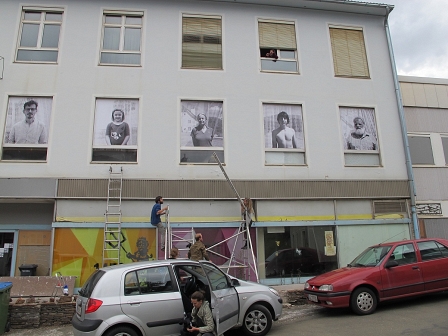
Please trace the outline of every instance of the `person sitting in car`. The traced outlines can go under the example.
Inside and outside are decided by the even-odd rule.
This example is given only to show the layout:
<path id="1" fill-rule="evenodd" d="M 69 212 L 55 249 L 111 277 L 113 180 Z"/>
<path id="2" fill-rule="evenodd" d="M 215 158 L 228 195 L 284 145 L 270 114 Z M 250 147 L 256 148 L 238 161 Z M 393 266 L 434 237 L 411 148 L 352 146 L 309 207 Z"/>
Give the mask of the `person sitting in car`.
<path id="1" fill-rule="evenodd" d="M 191 313 L 193 325 L 186 330 L 194 335 L 211 336 L 217 336 L 215 329 L 215 325 L 210 307 L 208 301 L 204 300 L 204 294 L 200 291 L 195 291 L 191 296 L 191 302 L 193 306 L 192 313 Z"/>

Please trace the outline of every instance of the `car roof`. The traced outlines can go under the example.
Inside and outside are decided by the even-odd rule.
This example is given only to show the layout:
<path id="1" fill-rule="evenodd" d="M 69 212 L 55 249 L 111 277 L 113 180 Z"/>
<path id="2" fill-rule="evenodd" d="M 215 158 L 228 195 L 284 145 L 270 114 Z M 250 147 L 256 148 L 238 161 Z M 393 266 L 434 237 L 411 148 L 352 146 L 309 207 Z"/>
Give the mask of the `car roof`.
<path id="1" fill-rule="evenodd" d="M 444 244 L 444 245 L 448 245 L 448 240 L 440 238 L 422 238 L 418 239 L 411 239 L 389 242 L 380 243 L 376 245 L 374 245 L 371 247 L 378 246 L 392 246 L 394 245 L 408 243 L 413 242 L 417 242 L 433 241 L 437 241 Z"/>
<path id="2" fill-rule="evenodd" d="M 167 265 L 186 264 L 184 263 L 193 264 L 199 264 L 199 262 L 187 259 L 170 259 L 166 260 L 160 260 L 142 261 L 116 265 L 104 267 L 100 269 L 104 271 L 119 270 L 130 268 L 130 269 L 135 268 L 139 268 L 143 266 L 163 266 Z"/>

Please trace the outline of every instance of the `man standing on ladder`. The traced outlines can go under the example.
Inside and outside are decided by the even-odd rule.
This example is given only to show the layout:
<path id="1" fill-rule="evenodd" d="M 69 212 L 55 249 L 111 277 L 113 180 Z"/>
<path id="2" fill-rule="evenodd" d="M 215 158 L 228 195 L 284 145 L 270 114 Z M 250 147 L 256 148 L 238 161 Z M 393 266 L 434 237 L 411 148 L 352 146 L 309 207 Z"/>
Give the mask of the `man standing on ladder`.
<path id="1" fill-rule="evenodd" d="M 188 253 L 188 257 L 189 259 L 197 261 L 202 260 L 209 260 L 205 245 L 204 246 L 202 235 L 201 233 L 197 233 L 195 236 L 195 243 L 191 246 L 189 251 Z"/>
<path id="2" fill-rule="evenodd" d="M 163 251 L 165 248 L 165 227 L 161 221 L 161 220 L 160 216 L 165 214 L 168 208 L 167 206 L 163 208 L 161 206 L 163 203 L 163 197 L 158 195 L 155 199 L 155 203 L 152 209 L 151 214 L 151 223 L 152 225 L 157 227 L 161 235 L 161 239 L 160 248 Z"/>

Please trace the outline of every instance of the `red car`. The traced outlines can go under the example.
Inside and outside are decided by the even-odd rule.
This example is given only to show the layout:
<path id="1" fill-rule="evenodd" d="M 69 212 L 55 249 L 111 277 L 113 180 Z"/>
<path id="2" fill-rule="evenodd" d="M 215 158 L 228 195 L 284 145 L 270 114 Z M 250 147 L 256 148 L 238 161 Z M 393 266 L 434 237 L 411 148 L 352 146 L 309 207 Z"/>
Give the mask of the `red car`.
<path id="1" fill-rule="evenodd" d="M 448 240 L 435 238 L 429 239 L 408 240 L 390 243 L 385 243 L 369 247 L 345 267 L 317 276 L 306 282 L 305 291 L 308 301 L 329 308 L 350 307 L 355 314 L 366 315 L 374 312 L 378 303 L 383 301 L 448 290 Z"/>

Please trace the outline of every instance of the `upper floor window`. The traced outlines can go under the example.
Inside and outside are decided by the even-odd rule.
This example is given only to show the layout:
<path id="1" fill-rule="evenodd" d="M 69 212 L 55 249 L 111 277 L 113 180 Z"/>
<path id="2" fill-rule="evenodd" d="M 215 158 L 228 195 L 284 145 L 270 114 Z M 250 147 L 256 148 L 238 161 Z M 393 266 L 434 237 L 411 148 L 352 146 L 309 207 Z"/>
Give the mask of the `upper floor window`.
<path id="1" fill-rule="evenodd" d="M 222 37 L 221 16 L 200 16 L 184 15 L 182 19 L 182 68 L 207 69 L 222 69 Z"/>
<path id="2" fill-rule="evenodd" d="M 105 65 L 132 65 L 136 66 L 141 65 L 141 43 L 143 19 L 143 13 L 139 12 L 133 13 L 127 13 L 105 12 L 103 16 L 103 30 L 100 57 L 100 64 Z"/>
<path id="3" fill-rule="evenodd" d="M 344 149 L 345 166 L 378 166 L 381 164 L 380 159 L 380 155 L 378 140 L 378 134 L 374 108 L 348 107 L 342 106 L 339 108 L 340 112 L 340 122 L 342 134 L 342 138 Z"/>
<path id="4" fill-rule="evenodd" d="M 46 10 L 30 9 L 24 8 L 22 14 L 20 32 L 16 57 L 16 61 L 24 62 L 47 63 L 56 63 L 58 58 L 58 52 L 60 33 L 63 16 L 62 10 Z"/>
<path id="5" fill-rule="evenodd" d="M 270 22 L 258 21 L 259 37 L 259 41 L 261 64 L 261 71 L 297 72 L 297 50 L 295 28 L 294 23 L 288 22 Z"/>
<path id="6" fill-rule="evenodd" d="M 333 58 L 334 66 L 335 76 L 341 77 L 370 78 L 369 72 L 363 33 L 362 29 L 350 28 L 344 28 L 330 27 L 330 35 Z"/>
<path id="7" fill-rule="evenodd" d="M 430 136 L 414 135 L 408 135 L 408 139 L 411 159 L 413 165 L 435 165 L 434 159 Z"/>

